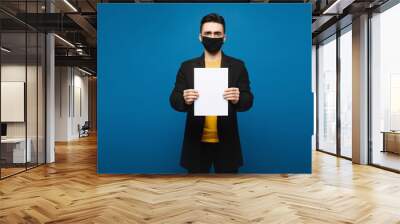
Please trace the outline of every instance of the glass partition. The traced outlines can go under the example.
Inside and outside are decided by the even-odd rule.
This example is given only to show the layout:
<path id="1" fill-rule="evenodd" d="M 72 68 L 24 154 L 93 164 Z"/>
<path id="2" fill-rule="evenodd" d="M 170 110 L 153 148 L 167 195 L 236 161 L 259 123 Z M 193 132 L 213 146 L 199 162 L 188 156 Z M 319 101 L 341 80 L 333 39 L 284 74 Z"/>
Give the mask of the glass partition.
<path id="1" fill-rule="evenodd" d="M 26 49 L 26 32 L 4 33 L 1 34 L 1 45 L 2 49 L 1 54 L 1 103 L 0 107 L 1 113 L 1 127 L 2 131 L 1 144 L 1 176 L 4 177 L 26 170 L 26 162 L 31 162 L 31 149 L 29 144 L 26 140 L 26 83 L 26 76 L 27 72 L 26 59 L 27 54 Z"/>
<path id="2" fill-rule="evenodd" d="M 0 177 L 1 179 L 39 165 L 45 163 L 45 60 L 46 58 L 45 47 L 46 42 L 45 35 L 35 28 L 13 17 L 13 13 L 7 14 L 0 10 L 0 45 L 1 49 L 0 60 L 0 91 L 1 95 L 0 100 L 1 141 L 0 148 Z M 44 12 L 44 1 L 0 1 L 0 7 L 9 10 L 14 10 L 16 16 L 21 16 L 25 13 L 40 13 Z"/>
<path id="3" fill-rule="evenodd" d="M 27 96 L 26 100 L 27 108 L 27 143 L 30 148 L 31 154 L 30 152 L 31 159 L 27 164 L 28 168 L 32 167 L 37 165 L 38 154 L 37 151 L 38 147 L 37 140 L 38 124 L 37 126 L 38 118 L 37 108 L 38 102 L 37 103 L 38 93 L 37 83 L 38 75 L 38 65 L 37 67 L 38 59 L 38 50 L 37 48 L 38 36 L 36 32 L 28 32 L 27 35 Z"/>
<path id="4" fill-rule="evenodd" d="M 38 101 L 37 110 L 37 127 L 38 131 L 37 136 L 37 148 L 38 146 L 37 154 L 38 152 L 37 160 L 38 164 L 44 164 L 46 159 L 45 150 L 45 113 L 45 106 L 46 106 L 45 102 L 46 96 L 45 97 L 46 92 L 45 90 L 46 86 L 45 81 L 46 81 L 45 76 L 46 55 L 45 48 L 46 43 L 45 34 L 41 33 L 38 33 L 38 56 L 37 73 L 38 71 L 37 78 L 37 103 Z"/>

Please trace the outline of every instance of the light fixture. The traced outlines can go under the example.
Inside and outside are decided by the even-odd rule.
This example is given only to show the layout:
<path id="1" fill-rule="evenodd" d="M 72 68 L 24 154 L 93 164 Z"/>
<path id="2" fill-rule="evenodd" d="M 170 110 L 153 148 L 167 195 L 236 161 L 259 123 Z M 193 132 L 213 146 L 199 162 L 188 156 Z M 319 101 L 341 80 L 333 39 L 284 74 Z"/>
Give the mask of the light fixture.
<path id="1" fill-rule="evenodd" d="M 90 76 L 94 75 L 93 74 L 89 72 L 78 67 L 77 66 L 78 70 L 79 70 L 84 73 Z"/>
<path id="2" fill-rule="evenodd" d="M 67 4 L 74 12 L 78 12 L 78 10 L 67 0 L 63 0 L 65 4 Z"/>
<path id="3" fill-rule="evenodd" d="M 339 14 L 342 12 L 338 12 L 337 6 L 338 8 L 339 3 L 343 3 L 348 6 L 353 1 L 355 0 L 343 0 L 345 1 L 341 0 L 337 0 L 325 10 L 324 11 L 322 14 Z M 344 6 L 343 8 L 345 8 Z"/>
<path id="4" fill-rule="evenodd" d="M 1 46 L 1 51 L 3 51 L 7 53 L 10 53 L 12 51 L 6 48 L 2 47 Z"/>
<path id="5" fill-rule="evenodd" d="M 75 45 L 74 45 L 70 42 L 60 36 L 56 34 L 53 35 L 68 45 L 74 48 L 75 48 Z"/>
<path id="6" fill-rule="evenodd" d="M 78 55 L 86 55 L 83 50 L 84 49 L 78 48 L 77 47 L 76 51 Z"/>

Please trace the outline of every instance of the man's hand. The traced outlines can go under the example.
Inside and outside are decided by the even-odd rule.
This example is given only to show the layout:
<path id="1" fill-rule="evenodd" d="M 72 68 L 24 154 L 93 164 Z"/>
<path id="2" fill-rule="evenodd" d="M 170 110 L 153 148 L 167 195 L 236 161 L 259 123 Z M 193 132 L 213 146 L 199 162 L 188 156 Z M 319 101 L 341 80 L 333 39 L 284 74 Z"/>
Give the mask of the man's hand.
<path id="1" fill-rule="evenodd" d="M 183 96 L 186 104 L 189 105 L 193 104 L 194 101 L 198 99 L 199 95 L 197 91 L 193 89 L 186 89 L 185 91 L 184 89 Z"/>
<path id="2" fill-rule="evenodd" d="M 231 88 L 229 88 L 224 91 L 224 99 L 231 101 L 233 104 L 237 104 L 239 101 L 240 93 L 239 88 L 233 87 Z"/>

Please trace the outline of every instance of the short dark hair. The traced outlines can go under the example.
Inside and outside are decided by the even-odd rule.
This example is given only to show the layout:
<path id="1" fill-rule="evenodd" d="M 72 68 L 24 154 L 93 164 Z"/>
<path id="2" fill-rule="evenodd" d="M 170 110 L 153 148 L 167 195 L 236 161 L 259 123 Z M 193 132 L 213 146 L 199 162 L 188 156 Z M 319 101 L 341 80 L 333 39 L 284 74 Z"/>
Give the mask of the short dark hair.
<path id="1" fill-rule="evenodd" d="M 220 15 L 216 13 L 210 13 L 202 18 L 200 25 L 200 33 L 202 32 L 202 28 L 203 24 L 209 22 L 213 22 L 221 24 L 223 27 L 224 33 L 226 29 L 225 26 L 225 22 L 224 18 Z"/>

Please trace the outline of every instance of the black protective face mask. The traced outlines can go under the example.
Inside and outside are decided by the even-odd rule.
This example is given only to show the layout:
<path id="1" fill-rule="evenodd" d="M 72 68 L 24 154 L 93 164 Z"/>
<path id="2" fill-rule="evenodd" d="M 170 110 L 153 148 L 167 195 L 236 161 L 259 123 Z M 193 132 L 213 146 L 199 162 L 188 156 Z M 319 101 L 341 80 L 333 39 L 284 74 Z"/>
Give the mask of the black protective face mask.
<path id="1" fill-rule="evenodd" d="M 202 43 L 204 47 L 207 51 L 211 53 L 215 53 L 219 51 L 221 49 L 224 39 L 223 37 L 219 38 L 212 38 L 204 36 L 202 36 Z"/>

